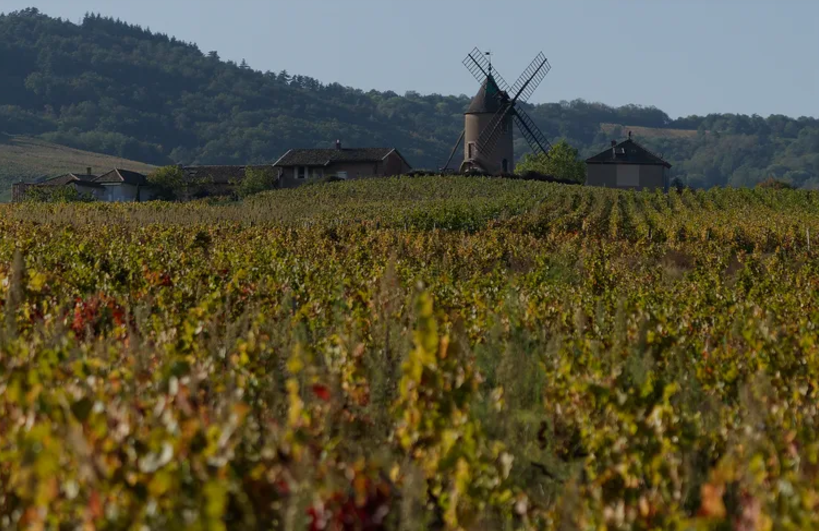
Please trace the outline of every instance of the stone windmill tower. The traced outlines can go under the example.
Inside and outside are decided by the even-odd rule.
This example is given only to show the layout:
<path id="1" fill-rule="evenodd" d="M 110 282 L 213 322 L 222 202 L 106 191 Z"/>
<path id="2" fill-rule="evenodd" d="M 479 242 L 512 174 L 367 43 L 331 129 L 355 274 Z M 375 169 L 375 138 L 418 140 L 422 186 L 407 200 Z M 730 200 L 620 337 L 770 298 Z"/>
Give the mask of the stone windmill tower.
<path id="1" fill-rule="evenodd" d="M 443 170 L 448 168 L 462 140 L 464 144 L 464 161 L 459 170 L 463 173 L 471 172 L 495 174 L 513 173 L 514 169 L 514 137 L 513 122 L 516 124 L 534 152 L 547 152 L 551 147 L 545 136 L 526 112 L 516 104 L 528 100 L 551 69 L 546 57 L 540 53 L 511 88 L 494 68 L 488 55 L 476 48 L 467 57 L 463 63 L 481 84 L 481 88 L 472 101 L 465 115 L 465 128 Z"/>

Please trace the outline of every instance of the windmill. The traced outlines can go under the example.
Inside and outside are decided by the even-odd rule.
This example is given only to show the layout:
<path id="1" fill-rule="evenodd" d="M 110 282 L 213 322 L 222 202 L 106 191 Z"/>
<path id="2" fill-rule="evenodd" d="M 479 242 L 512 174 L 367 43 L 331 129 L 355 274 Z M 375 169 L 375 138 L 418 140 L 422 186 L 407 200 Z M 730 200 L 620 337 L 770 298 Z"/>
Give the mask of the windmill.
<path id="1" fill-rule="evenodd" d="M 531 118 L 518 104 L 527 102 L 551 69 L 550 63 L 541 51 L 511 88 L 493 66 L 490 54 L 486 54 L 475 48 L 462 62 L 481 85 L 481 89 L 472 101 L 465 115 L 465 127 L 443 169 L 447 170 L 462 141 L 464 142 L 464 160 L 460 169 L 461 173 L 474 172 L 496 174 L 511 173 L 514 169 L 513 121 L 517 126 L 534 153 L 547 153 L 551 148 L 550 143 Z"/>

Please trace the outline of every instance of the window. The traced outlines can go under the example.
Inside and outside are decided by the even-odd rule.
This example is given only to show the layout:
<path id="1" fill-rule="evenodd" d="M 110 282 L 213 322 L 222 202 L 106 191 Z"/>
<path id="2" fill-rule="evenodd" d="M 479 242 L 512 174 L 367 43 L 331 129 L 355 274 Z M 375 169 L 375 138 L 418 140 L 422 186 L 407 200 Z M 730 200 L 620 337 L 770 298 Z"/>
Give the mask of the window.
<path id="1" fill-rule="evenodd" d="M 468 158 L 471 159 L 473 158 L 473 143 L 469 143 L 468 146 Z"/>
<path id="2" fill-rule="evenodd" d="M 297 172 L 298 170 L 298 176 L 297 174 L 298 179 L 305 179 L 307 175 L 307 167 L 298 167 Z"/>

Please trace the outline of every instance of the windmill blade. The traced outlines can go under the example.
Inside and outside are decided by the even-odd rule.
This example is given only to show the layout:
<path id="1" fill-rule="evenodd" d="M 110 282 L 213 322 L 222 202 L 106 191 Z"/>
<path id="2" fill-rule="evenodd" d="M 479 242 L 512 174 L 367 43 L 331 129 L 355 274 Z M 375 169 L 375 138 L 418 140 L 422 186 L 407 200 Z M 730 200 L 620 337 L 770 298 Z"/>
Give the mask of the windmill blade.
<path id="1" fill-rule="evenodd" d="M 521 75 L 513 87 L 508 92 L 514 101 L 520 101 L 526 103 L 552 68 L 544 54 L 541 51 L 538 55 Z"/>
<path id="2" fill-rule="evenodd" d="M 503 131 L 503 127 L 504 121 L 510 114 L 514 112 L 514 103 L 507 101 L 498 111 L 480 134 L 476 145 L 478 154 L 488 158 L 493 153 L 496 145 Z"/>
<path id="3" fill-rule="evenodd" d="M 464 66 L 469 70 L 479 83 L 483 83 L 489 76 L 490 70 L 496 82 L 496 83 L 501 90 L 505 92 L 509 92 L 509 85 L 491 64 L 484 53 L 476 47 L 463 61 Z"/>
<path id="4" fill-rule="evenodd" d="M 515 111 L 516 122 L 522 134 L 529 144 L 532 150 L 535 154 L 542 153 L 548 153 L 552 147 L 545 135 L 537 126 L 531 116 L 522 109 L 518 107 Z"/>

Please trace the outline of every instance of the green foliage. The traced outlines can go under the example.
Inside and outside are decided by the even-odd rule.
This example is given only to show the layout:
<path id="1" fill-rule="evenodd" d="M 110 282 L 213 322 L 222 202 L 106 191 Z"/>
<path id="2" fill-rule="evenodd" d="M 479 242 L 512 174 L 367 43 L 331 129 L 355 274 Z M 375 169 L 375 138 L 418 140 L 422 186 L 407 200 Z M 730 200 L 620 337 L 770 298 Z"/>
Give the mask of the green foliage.
<path id="1" fill-rule="evenodd" d="M 65 145 L 160 165 L 175 163 L 247 164 L 271 162 L 293 147 L 329 146 L 340 137 L 348 145 L 380 145 L 387 139 L 416 167 L 434 168 L 446 158 L 463 128 L 463 115 L 470 98 L 360 90 L 288 73 L 258 72 L 235 63 L 221 61 L 217 53 L 204 53 L 193 44 L 91 13 L 79 25 L 49 17 L 32 9 L 0 16 L 0 133 L 38 135 Z M 672 119 L 658 108 L 629 105 L 617 108 L 579 100 L 531 106 L 529 113 L 550 140 L 564 138 L 586 158 L 606 148 L 613 137 L 622 138 L 630 128 L 644 128 L 638 139 L 673 164 L 672 175 L 691 187 L 751 186 L 770 177 L 789 180 L 796 187 L 819 188 L 819 120 L 809 118 L 767 117 L 720 114 Z M 529 151 L 524 138 L 515 137 L 516 152 L 522 155 Z M 617 124 L 613 130 L 601 124 Z"/>
<path id="2" fill-rule="evenodd" d="M 759 188 L 782 189 L 793 189 L 793 186 L 788 182 L 779 180 L 769 177 L 769 178 L 755 185 Z"/>
<path id="3" fill-rule="evenodd" d="M 26 189 L 23 198 L 23 202 L 30 203 L 64 203 L 87 202 L 92 202 L 96 200 L 92 194 L 78 191 L 74 186 L 33 186 Z"/>
<path id="4" fill-rule="evenodd" d="M 5 486 L 0 508 L 10 526 L 64 525 L 236 528 L 280 527 L 341 529 L 346 518 L 379 528 L 431 528 L 661 528 L 728 525 L 743 517 L 751 528 L 815 525 L 816 470 L 807 466 L 816 450 L 812 387 L 817 349 L 809 326 L 819 309 L 807 286 L 816 281 L 815 261 L 795 227 L 818 227 L 813 194 L 797 191 L 737 190 L 659 195 L 496 180 L 395 179 L 385 188 L 379 183 L 346 183 L 268 194 L 237 207 L 244 221 L 257 221 L 256 202 L 273 211 L 310 200 L 332 210 L 311 210 L 288 226 L 275 221 L 242 226 L 222 209 L 200 205 L 68 205 L 59 209 L 25 205 L 5 209 L 0 220 L 0 276 L 8 331 L 3 340 L 0 411 L 8 429 L 0 432 L 0 478 Z M 488 216 L 470 232 L 410 227 L 387 203 L 402 196 L 429 208 L 428 219 L 442 219 L 463 200 L 482 213 L 479 190 L 493 187 L 524 204 L 534 195 L 545 201 L 514 216 Z M 374 400 L 372 382 L 398 374 L 397 387 Z M 523 382 L 541 382 L 526 400 L 513 396 Z M 561 260 L 583 271 L 572 276 L 561 269 Z M 100 213 L 121 223 L 98 223 Z"/>
<path id="5" fill-rule="evenodd" d="M 808 235 L 819 234 L 819 192 L 784 189 L 720 189 L 674 193 L 632 192 L 501 179 L 427 177 L 343 182 L 260 194 L 238 204 L 0 204 L 0 519 L 3 528 L 312 529 L 811 529 L 819 527 L 819 416 L 815 415 L 819 353 L 814 323 L 819 319 L 819 256 Z"/>
<path id="6" fill-rule="evenodd" d="M 447 336 L 439 337 L 437 323 L 433 311 L 433 299 L 427 294 L 421 294 L 416 303 L 417 326 L 413 335 L 414 346 L 403 365 L 396 406 L 398 417 L 394 434 L 400 447 L 411 460 L 412 465 L 422 470 L 431 496 L 438 501 L 438 508 L 448 529 L 469 528 L 481 513 L 491 506 L 511 514 L 514 499 L 512 491 L 506 483 L 514 458 L 504 450 L 503 443 L 486 439 L 478 421 L 470 416 L 470 405 L 479 389 L 479 379 L 471 359 L 465 355 L 467 347 Z"/>
<path id="7" fill-rule="evenodd" d="M 187 194 L 190 184 L 187 180 L 180 166 L 172 165 L 159 168 L 147 176 L 148 183 L 155 191 L 155 198 L 165 200 L 176 200 L 185 198 Z"/>
<path id="8" fill-rule="evenodd" d="M 244 178 L 236 185 L 236 193 L 240 198 L 244 198 L 266 191 L 272 190 L 278 188 L 278 177 L 277 170 L 271 167 L 263 168 L 257 168 L 247 167 Z"/>
<path id="9" fill-rule="evenodd" d="M 578 151 L 568 144 L 565 140 L 561 140 L 553 146 L 548 153 L 526 154 L 516 167 L 516 173 L 523 174 L 530 172 L 537 173 L 579 183 L 584 183 L 586 176 L 585 163 L 579 159 Z"/>

